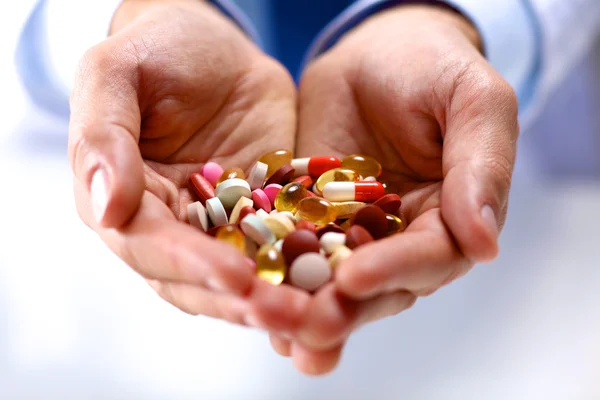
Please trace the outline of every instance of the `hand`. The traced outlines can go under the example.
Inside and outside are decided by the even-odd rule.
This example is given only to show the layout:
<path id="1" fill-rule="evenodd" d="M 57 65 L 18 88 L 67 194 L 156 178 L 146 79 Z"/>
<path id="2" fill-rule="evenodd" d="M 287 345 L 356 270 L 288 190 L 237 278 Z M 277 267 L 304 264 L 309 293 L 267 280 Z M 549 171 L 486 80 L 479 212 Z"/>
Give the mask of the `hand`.
<path id="1" fill-rule="evenodd" d="M 291 329 L 298 324 L 308 300 L 307 295 L 288 287 L 278 288 L 256 278 L 241 254 L 187 224 L 187 205 L 194 200 L 187 188 L 188 176 L 208 160 L 220 162 L 224 167 L 238 166 L 246 168 L 264 152 L 279 148 L 293 148 L 296 125 L 296 96 L 294 84 L 284 68 L 258 50 L 236 26 L 209 5 L 198 0 L 144 1 L 124 1 L 113 20 L 112 35 L 87 53 L 81 65 L 71 99 L 72 114 L 69 137 L 69 156 L 75 175 L 74 182 L 78 212 L 85 223 L 91 227 L 113 251 L 151 284 L 162 297 L 185 312 L 225 319 L 234 323 L 256 325 L 275 331 Z"/>
<path id="2" fill-rule="evenodd" d="M 372 17 L 347 35 L 333 48 L 310 65 L 301 82 L 297 156 L 362 153 L 373 156 L 383 164 L 386 179 L 395 185 L 403 199 L 403 210 L 408 227 L 405 232 L 360 249 L 336 270 L 335 281 L 324 288 L 311 301 L 304 327 L 291 342 L 272 335 L 272 344 L 281 354 L 293 356 L 297 369 L 310 374 L 326 373 L 335 367 L 344 343 L 352 332 L 365 323 L 396 314 L 412 306 L 418 296 L 425 296 L 466 273 L 475 263 L 493 260 L 498 252 L 498 235 L 504 223 L 518 136 L 517 103 L 513 90 L 492 68 L 480 53 L 478 33 L 463 17 L 448 10 L 431 6 L 400 6 Z"/>

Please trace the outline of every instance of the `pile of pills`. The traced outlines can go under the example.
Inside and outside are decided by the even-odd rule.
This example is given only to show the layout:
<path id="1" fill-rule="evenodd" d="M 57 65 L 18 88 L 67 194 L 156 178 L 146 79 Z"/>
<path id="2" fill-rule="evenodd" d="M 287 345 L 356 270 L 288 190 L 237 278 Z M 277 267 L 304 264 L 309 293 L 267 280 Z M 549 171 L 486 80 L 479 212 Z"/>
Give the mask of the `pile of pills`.
<path id="1" fill-rule="evenodd" d="M 294 159 L 292 153 L 286 150 L 278 150 L 263 155 L 247 174 L 239 168 L 224 169 L 213 161 L 205 164 L 200 171 L 189 176 L 189 188 L 198 200 L 188 206 L 188 219 L 190 224 L 235 247 L 246 256 L 259 277 L 275 285 L 286 283 L 313 292 L 331 279 L 333 269 L 343 260 L 349 257 L 357 247 L 404 231 L 404 223 L 400 216 L 401 198 L 396 194 L 386 192 L 386 185 L 378 180 L 382 171 L 380 163 L 369 156 L 351 155 L 341 160 L 335 157 L 317 157 Z"/>

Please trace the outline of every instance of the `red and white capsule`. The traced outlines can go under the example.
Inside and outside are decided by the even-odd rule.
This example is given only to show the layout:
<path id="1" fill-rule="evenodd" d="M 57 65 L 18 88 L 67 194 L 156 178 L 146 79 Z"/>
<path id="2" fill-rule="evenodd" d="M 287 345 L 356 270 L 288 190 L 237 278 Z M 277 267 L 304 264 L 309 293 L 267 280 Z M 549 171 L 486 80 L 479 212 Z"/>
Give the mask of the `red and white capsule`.
<path id="1" fill-rule="evenodd" d="M 325 185 L 323 191 L 323 195 L 325 199 L 335 202 L 356 201 L 369 203 L 377 200 L 385 195 L 385 187 L 379 182 L 369 182 L 362 181 L 358 182 L 330 182 Z"/>
<path id="2" fill-rule="evenodd" d="M 299 176 L 308 175 L 314 178 L 318 178 L 324 173 L 332 169 L 341 167 L 341 161 L 337 157 L 329 156 L 320 156 L 316 157 L 294 159 L 290 162 L 295 171 L 294 175 L 297 177 Z"/>

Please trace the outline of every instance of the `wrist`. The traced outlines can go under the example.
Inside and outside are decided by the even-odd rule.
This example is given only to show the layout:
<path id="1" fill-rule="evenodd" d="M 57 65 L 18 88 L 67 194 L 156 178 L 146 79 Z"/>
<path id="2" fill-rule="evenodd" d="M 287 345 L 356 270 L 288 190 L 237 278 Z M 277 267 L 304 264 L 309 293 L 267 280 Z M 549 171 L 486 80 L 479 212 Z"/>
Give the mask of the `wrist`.
<path id="1" fill-rule="evenodd" d="M 110 26 L 110 35 L 114 34 L 122 29 L 138 17 L 149 10 L 166 5 L 175 6 L 181 6 L 185 7 L 196 6 L 207 1 L 203 0 L 124 0 L 117 9 L 112 19 Z"/>

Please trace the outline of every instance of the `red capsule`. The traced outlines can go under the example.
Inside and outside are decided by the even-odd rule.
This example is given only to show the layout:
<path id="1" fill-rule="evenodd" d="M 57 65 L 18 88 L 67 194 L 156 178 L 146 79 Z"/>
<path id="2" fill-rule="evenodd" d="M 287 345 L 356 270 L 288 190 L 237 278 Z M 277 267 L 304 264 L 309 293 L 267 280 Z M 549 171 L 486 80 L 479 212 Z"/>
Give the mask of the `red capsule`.
<path id="1" fill-rule="evenodd" d="M 210 199 L 215 197 L 215 190 L 211 183 L 199 173 L 192 173 L 189 179 L 189 187 L 192 192 L 196 195 L 203 205 L 205 205 L 206 201 Z"/>
<path id="2" fill-rule="evenodd" d="M 324 173 L 332 169 L 341 167 L 341 161 L 337 157 L 329 156 L 321 156 L 317 157 L 294 159 L 291 164 L 294 167 L 296 176 L 308 175 L 314 178 L 318 178 Z"/>
<path id="3" fill-rule="evenodd" d="M 380 182 L 368 182 L 362 181 L 360 182 L 330 182 L 326 184 L 323 190 L 323 195 L 327 200 L 337 202 L 354 201 L 370 203 L 379 199 L 385 195 L 385 188 Z"/>

